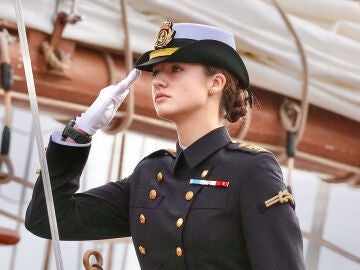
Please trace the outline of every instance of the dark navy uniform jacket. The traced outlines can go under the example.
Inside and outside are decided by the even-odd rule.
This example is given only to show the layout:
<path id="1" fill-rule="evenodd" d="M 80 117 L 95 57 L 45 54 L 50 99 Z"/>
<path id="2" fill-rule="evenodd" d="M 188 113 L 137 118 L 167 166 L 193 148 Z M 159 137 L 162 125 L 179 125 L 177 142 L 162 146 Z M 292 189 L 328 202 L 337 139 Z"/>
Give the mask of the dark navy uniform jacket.
<path id="1" fill-rule="evenodd" d="M 272 153 L 261 149 L 232 142 L 225 127 L 220 127 L 201 138 L 183 151 L 178 145 L 176 152 L 161 150 L 153 153 L 142 160 L 127 179 L 106 184 L 83 193 L 76 193 L 79 187 L 79 179 L 87 159 L 90 147 L 74 147 L 61 145 L 50 141 L 47 152 L 48 163 L 58 224 L 60 240 L 82 240 L 114 238 L 132 236 L 141 268 L 145 270 L 177 269 L 200 270 L 266 269 L 287 270 L 305 269 L 302 252 L 302 236 L 294 209 L 290 203 L 278 203 L 266 208 L 263 203 L 285 188 L 280 167 Z M 26 228 L 40 237 L 50 238 L 50 234 L 41 174 L 34 188 L 33 196 L 26 214 Z M 189 179 L 219 181 L 220 186 L 210 185 L 217 182 L 196 181 L 192 184 Z"/>

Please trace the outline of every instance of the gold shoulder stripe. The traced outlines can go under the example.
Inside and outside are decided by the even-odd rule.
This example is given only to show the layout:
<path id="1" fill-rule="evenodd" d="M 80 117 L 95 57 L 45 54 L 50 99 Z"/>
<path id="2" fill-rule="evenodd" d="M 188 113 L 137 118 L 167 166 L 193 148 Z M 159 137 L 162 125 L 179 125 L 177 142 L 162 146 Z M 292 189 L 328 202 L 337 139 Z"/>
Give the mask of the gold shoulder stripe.
<path id="1" fill-rule="evenodd" d="M 249 150 L 256 152 L 269 152 L 269 151 L 262 147 L 255 145 L 248 144 L 244 143 L 240 143 L 239 146 L 241 148 Z"/>

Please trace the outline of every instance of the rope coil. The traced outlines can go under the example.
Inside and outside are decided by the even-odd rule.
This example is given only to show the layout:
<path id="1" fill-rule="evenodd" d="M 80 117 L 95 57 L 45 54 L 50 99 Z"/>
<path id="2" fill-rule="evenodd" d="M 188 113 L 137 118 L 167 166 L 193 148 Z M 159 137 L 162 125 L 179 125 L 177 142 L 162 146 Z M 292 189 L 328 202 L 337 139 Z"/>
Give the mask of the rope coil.
<path id="1" fill-rule="evenodd" d="M 48 65 L 50 69 L 60 72 L 64 72 L 65 71 L 71 67 L 71 60 L 70 55 L 69 55 L 62 51 L 58 49 L 54 50 L 51 46 L 48 41 L 44 41 L 41 45 L 40 47 L 41 51 L 44 55 L 45 61 Z"/>

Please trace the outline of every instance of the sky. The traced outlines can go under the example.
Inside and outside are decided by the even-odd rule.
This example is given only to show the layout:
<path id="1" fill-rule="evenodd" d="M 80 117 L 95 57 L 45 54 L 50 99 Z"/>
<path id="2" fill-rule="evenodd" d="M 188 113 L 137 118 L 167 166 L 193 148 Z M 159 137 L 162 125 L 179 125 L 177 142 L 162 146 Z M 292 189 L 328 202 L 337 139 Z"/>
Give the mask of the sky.
<path id="1" fill-rule="evenodd" d="M 293 177 L 293 189 L 296 202 L 296 209 L 302 231 L 311 232 L 321 216 L 316 210 L 320 202 L 318 196 L 319 190 L 329 196 L 324 217 L 323 238 L 352 254 L 359 257 L 360 251 L 360 208 L 360 190 L 352 188 L 346 184 L 328 185 L 312 173 L 295 170 Z M 135 251 L 130 238 L 113 240 L 114 251 L 111 259 L 109 255 L 110 243 L 103 241 L 61 242 L 60 246 L 64 270 L 82 269 L 82 257 L 85 251 L 90 248 L 97 248 L 102 252 L 104 259 L 104 269 L 111 270 L 109 263 L 113 265 L 112 269 L 135 270 L 140 269 L 136 258 Z M 31 234 L 20 224 L 0 214 L 0 226 L 19 230 L 21 241 L 16 246 L 0 246 L 0 270 L 37 269 L 43 269 L 46 247 L 48 242 Z M 10 157 L 13 163 L 16 176 L 26 178 L 33 183 L 36 178 L 35 170 L 39 167 L 37 149 L 31 129 L 31 116 L 28 111 L 17 109 L 13 111 L 12 126 L 12 133 L 10 149 Z M 115 153 L 119 153 L 121 134 L 112 137 L 100 131 L 94 136 L 90 156 L 81 180 L 81 189 L 84 190 L 116 179 L 117 172 L 114 165 L 110 170 L 109 163 L 118 164 L 119 156 L 115 155 L 111 158 L 111 150 L 115 147 Z M 144 156 L 159 148 L 174 148 L 175 144 L 173 141 L 166 141 L 132 132 L 126 132 L 125 158 L 122 175 L 125 176 L 131 173 L 136 164 Z M 18 183 L 12 181 L 6 184 L 0 184 L 0 209 L 23 216 L 31 195 L 31 190 L 22 186 Z M 343 257 L 325 247 L 321 247 L 319 255 L 317 270 L 360 270 L 360 264 Z M 63 130 L 63 125 L 49 116 L 43 115 L 41 121 L 44 142 L 46 145 L 50 135 L 54 130 Z M 305 258 L 309 259 L 309 249 L 310 241 L 304 238 L 304 250 Z M 50 270 L 56 269 L 53 251 L 50 257 Z M 0 106 L 0 115 L 4 115 L 4 110 Z M 286 168 L 283 168 L 284 175 L 287 175 Z"/>

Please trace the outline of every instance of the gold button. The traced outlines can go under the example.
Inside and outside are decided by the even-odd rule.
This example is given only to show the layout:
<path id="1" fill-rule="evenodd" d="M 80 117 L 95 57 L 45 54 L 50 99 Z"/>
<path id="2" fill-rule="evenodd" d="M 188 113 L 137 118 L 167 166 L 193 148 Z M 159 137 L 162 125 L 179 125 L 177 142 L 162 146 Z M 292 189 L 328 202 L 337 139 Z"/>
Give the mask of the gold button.
<path id="1" fill-rule="evenodd" d="M 183 220 L 184 222 L 183 218 L 179 218 L 176 222 L 176 225 L 179 229 L 183 224 Z"/>
<path id="2" fill-rule="evenodd" d="M 178 257 L 181 257 L 183 253 L 182 249 L 179 247 L 176 248 L 176 253 Z"/>
<path id="3" fill-rule="evenodd" d="M 36 174 L 40 174 L 41 173 L 41 169 L 37 169 L 36 172 Z"/>
<path id="4" fill-rule="evenodd" d="M 202 178 L 206 177 L 209 171 L 207 170 L 203 170 L 201 174 L 201 178 Z"/>
<path id="5" fill-rule="evenodd" d="M 192 199 L 194 194 L 193 193 L 192 191 L 188 191 L 185 196 L 185 199 L 188 201 Z"/>
<path id="6" fill-rule="evenodd" d="M 161 182 L 163 180 L 163 176 L 162 172 L 158 172 L 157 177 L 158 181 Z"/>
<path id="7" fill-rule="evenodd" d="M 150 199 L 154 200 L 156 198 L 157 194 L 156 189 L 155 191 L 154 189 L 150 191 L 149 195 Z"/>
<path id="8" fill-rule="evenodd" d="M 146 253 L 146 251 L 144 247 L 140 246 L 138 248 L 141 254 L 145 255 Z"/>
<path id="9" fill-rule="evenodd" d="M 139 220 L 141 224 L 145 224 L 146 220 L 145 216 L 142 214 L 139 216 Z"/>

